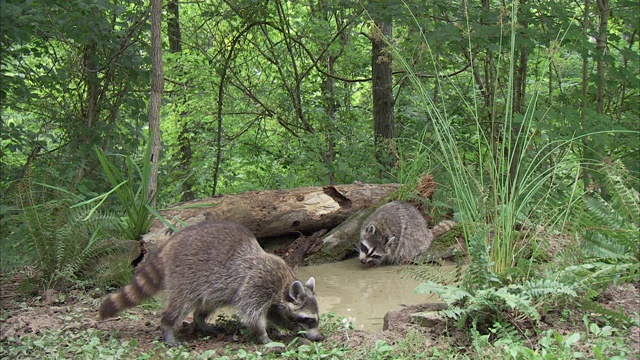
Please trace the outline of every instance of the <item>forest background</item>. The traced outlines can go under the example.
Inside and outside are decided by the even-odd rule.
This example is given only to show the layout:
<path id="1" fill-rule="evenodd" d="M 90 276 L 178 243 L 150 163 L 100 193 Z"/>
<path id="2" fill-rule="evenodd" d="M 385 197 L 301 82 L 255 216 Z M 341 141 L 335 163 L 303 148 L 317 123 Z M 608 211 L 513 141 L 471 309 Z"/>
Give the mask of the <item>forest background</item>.
<path id="1" fill-rule="evenodd" d="M 438 215 L 451 212 L 464 224 L 464 237 L 472 254 L 488 253 L 486 265 L 499 274 L 518 264 L 522 235 L 515 230 L 524 226 L 577 235 L 600 262 L 631 264 L 633 270 L 616 268 L 611 272 L 637 282 L 638 178 L 639 79 L 638 2 L 633 0 L 471 1 L 176 1 L 80 1 L 1 1 L 0 21 L 0 116 L 2 270 L 28 264 L 42 267 L 35 287 L 46 288 L 77 277 L 100 251 L 83 252 L 118 232 L 135 241 L 146 229 L 154 209 L 187 200 L 251 190 L 275 189 L 356 182 L 405 184 L 408 199 L 421 173 L 433 174 L 439 186 L 427 209 Z M 80 237 L 89 243 L 69 244 Z"/>

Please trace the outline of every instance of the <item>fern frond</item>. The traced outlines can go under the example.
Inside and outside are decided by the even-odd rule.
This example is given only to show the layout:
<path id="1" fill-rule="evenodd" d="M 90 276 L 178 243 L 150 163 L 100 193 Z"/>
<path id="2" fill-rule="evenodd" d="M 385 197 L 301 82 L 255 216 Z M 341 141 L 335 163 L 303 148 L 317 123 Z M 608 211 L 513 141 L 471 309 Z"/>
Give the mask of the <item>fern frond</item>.
<path id="1" fill-rule="evenodd" d="M 548 296 L 554 296 L 565 295 L 573 298 L 578 295 L 572 287 L 555 280 L 547 279 L 541 279 L 539 280 L 530 280 L 524 283 L 521 287 L 527 294 L 533 298 L 540 298 Z"/>
<path id="2" fill-rule="evenodd" d="M 440 299 L 450 305 L 471 296 L 470 293 L 456 286 L 450 285 L 441 285 L 435 282 L 427 281 L 417 286 L 414 291 L 419 294 L 430 294 L 432 293 L 438 295 Z"/>
<path id="3" fill-rule="evenodd" d="M 623 219 L 617 214 L 610 204 L 604 201 L 597 196 L 585 196 L 583 201 L 590 213 L 590 219 L 593 224 L 593 228 L 603 227 L 620 228 L 624 223 Z"/>
<path id="4" fill-rule="evenodd" d="M 466 290 L 472 293 L 477 289 L 482 289 L 498 285 L 500 282 L 497 276 L 491 270 L 491 263 L 487 245 L 487 240 L 489 232 L 488 227 L 483 227 L 474 234 L 467 242 L 467 247 L 470 255 L 473 259 L 468 267 L 462 282 L 462 287 Z"/>
<path id="5" fill-rule="evenodd" d="M 625 185 L 628 181 L 623 178 L 627 172 L 622 162 L 618 160 L 613 165 L 608 167 L 609 171 L 605 171 L 607 182 L 613 190 L 612 193 L 613 201 L 617 210 L 621 213 L 627 216 L 630 221 L 634 224 L 636 229 L 640 228 L 640 194 L 637 190 L 630 186 Z"/>
<path id="6" fill-rule="evenodd" d="M 557 280 L 572 287 L 579 293 L 586 293 L 588 298 L 597 295 L 598 291 L 606 288 L 611 284 L 636 282 L 640 281 L 640 263 L 636 262 L 632 263 L 614 264 L 599 262 L 583 264 L 568 267 L 562 270 L 555 275 Z"/>
<path id="7" fill-rule="evenodd" d="M 586 212 L 580 214 L 576 220 L 576 230 L 582 234 L 586 255 L 599 260 L 612 260 L 618 262 L 635 262 L 640 260 L 640 242 L 638 241 L 640 212 L 640 196 L 637 190 L 626 184 L 622 174 L 626 171 L 621 163 L 605 166 L 605 173 L 611 196 L 610 200 L 606 200 L 596 194 L 583 197 L 583 202 Z"/>
<path id="8" fill-rule="evenodd" d="M 585 255 L 593 258 L 617 260 L 622 259 L 633 260 L 633 256 L 627 253 L 627 246 L 619 242 L 611 241 L 612 237 L 611 235 L 620 235 L 618 234 L 614 234 L 610 231 L 602 231 L 600 232 L 593 232 L 584 236 L 584 245 L 583 250 Z M 606 236 L 608 232 L 610 236 Z"/>
<path id="9" fill-rule="evenodd" d="M 438 314 L 454 320 L 459 319 L 462 315 L 467 314 L 467 310 L 462 308 L 456 307 L 449 307 L 449 308 L 442 310 L 438 311 Z"/>
<path id="10" fill-rule="evenodd" d="M 114 215 L 95 212 L 95 216 L 85 221 L 87 207 L 71 207 L 76 199 L 64 194 L 60 197 L 46 200 L 37 199 L 31 183 L 24 185 L 16 195 L 17 210 L 21 211 L 19 225 L 13 236 L 14 254 L 23 254 L 24 262 L 35 268 L 34 277 L 28 281 L 35 286 L 47 288 L 69 285 L 82 279 L 86 280 L 95 275 L 92 271 L 104 257 L 124 249 L 121 242 L 113 240 L 114 228 L 123 221 Z"/>

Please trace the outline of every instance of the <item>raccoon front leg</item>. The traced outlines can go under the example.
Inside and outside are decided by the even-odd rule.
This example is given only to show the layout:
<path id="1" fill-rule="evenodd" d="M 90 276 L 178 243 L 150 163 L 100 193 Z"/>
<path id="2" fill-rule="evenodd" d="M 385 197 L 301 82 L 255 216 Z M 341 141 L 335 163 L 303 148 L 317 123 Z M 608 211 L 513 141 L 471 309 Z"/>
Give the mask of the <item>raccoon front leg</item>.
<path id="1" fill-rule="evenodd" d="M 266 330 L 267 326 L 267 322 L 266 315 L 262 314 L 257 316 L 245 315 L 243 319 L 244 323 L 247 327 L 256 337 L 260 343 L 265 344 L 272 342 L 268 335 Z"/>

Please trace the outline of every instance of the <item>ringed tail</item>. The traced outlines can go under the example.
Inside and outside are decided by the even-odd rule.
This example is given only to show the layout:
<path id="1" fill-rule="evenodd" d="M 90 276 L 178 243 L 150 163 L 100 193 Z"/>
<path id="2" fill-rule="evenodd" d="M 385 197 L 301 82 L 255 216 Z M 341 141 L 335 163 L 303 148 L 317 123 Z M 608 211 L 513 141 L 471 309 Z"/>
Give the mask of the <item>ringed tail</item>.
<path id="1" fill-rule="evenodd" d="M 432 233 L 435 239 L 436 238 L 442 235 L 450 230 L 455 226 L 455 222 L 450 220 L 443 220 L 433 227 L 432 232 Z"/>
<path id="2" fill-rule="evenodd" d="M 99 318 L 104 319 L 115 316 L 118 312 L 135 306 L 157 293 L 162 286 L 164 274 L 157 264 L 157 258 L 149 261 L 141 266 L 134 276 L 131 282 L 118 291 L 107 296 L 102 302 L 99 311 Z"/>

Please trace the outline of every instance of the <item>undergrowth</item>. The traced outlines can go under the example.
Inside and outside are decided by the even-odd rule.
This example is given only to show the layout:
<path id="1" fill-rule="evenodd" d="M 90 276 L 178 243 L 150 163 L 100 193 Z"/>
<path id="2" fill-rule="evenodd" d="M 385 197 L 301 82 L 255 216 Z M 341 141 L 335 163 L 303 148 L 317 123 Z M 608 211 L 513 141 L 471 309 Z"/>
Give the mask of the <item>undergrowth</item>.
<path id="1" fill-rule="evenodd" d="M 27 277 L 21 285 L 24 291 L 42 290 L 86 284 L 87 280 L 94 284 L 101 280 L 111 282 L 110 278 L 124 277 L 122 269 L 110 263 L 116 258 L 124 258 L 125 242 L 117 237 L 121 219 L 116 215 L 92 209 L 87 206 L 74 206 L 78 199 L 65 191 L 33 183 L 28 179 L 24 179 L 18 188 L 14 206 L 8 214 L 12 223 L 16 224 L 3 242 L 2 261 L 3 272 L 20 271 Z"/>

